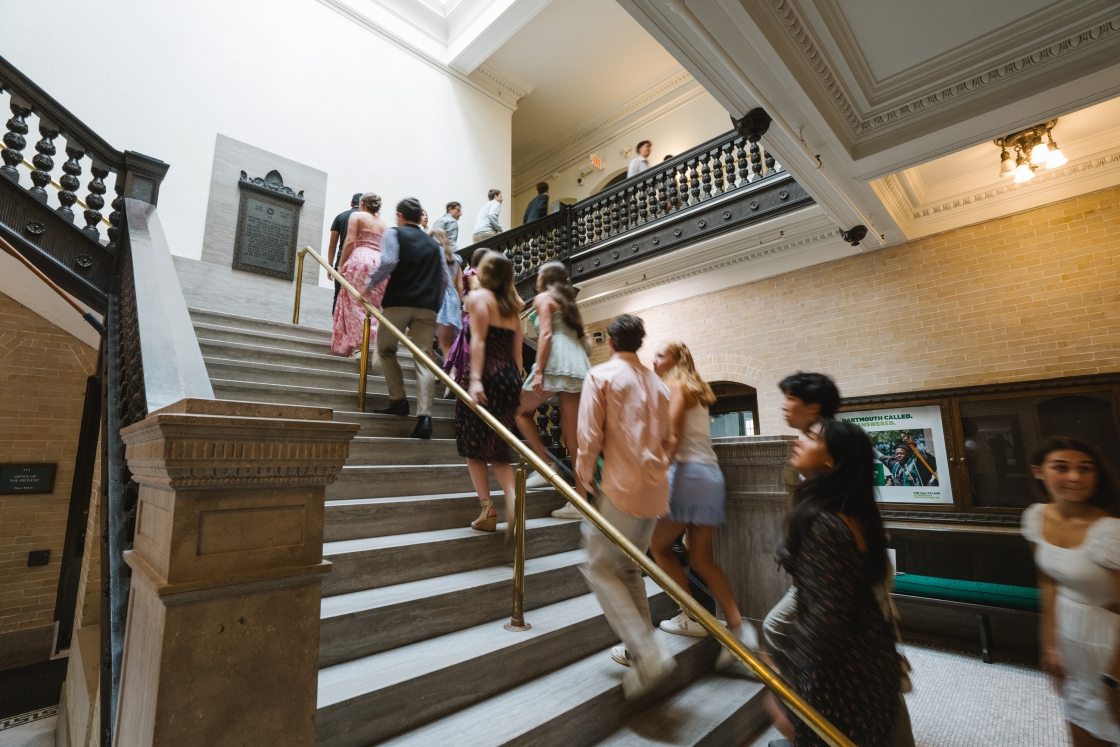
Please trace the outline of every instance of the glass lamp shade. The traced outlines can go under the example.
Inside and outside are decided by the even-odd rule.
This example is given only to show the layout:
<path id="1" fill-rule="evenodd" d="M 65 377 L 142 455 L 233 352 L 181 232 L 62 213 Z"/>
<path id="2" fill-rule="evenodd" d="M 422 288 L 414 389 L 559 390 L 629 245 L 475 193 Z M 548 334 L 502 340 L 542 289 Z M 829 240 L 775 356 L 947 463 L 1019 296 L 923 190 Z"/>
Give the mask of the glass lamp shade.
<path id="1" fill-rule="evenodd" d="M 1059 167 L 1065 164 L 1068 160 L 1062 153 L 1057 144 L 1051 141 L 1048 147 L 1048 156 L 1046 162 L 1046 168 L 1051 169 Z"/>
<path id="2" fill-rule="evenodd" d="M 1020 162 L 1015 171 L 1015 183 L 1022 183 L 1030 180 L 1034 177 L 1034 173 L 1030 165 L 1022 157 L 1018 160 Z"/>
<path id="3" fill-rule="evenodd" d="M 1015 163 L 1011 158 L 1009 153 L 1004 149 L 1001 153 L 1000 176 L 1003 177 L 1011 176 L 1015 171 Z"/>
<path id="4" fill-rule="evenodd" d="M 1033 146 L 1031 151 L 1030 164 L 1039 165 L 1046 163 L 1049 155 L 1049 150 L 1046 144 L 1040 141 Z"/>

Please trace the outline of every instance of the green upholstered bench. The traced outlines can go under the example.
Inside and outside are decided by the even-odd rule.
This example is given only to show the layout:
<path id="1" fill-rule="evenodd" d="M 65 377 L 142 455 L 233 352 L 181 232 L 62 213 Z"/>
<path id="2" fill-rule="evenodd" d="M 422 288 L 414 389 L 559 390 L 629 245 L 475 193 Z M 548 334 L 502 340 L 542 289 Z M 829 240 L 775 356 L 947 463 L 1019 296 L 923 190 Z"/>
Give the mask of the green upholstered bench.
<path id="1" fill-rule="evenodd" d="M 972 613 L 976 618 L 980 634 L 983 661 L 991 664 L 992 635 L 989 614 L 1038 616 L 1040 609 L 1040 593 L 1036 588 L 932 577 L 909 574 L 900 574 L 895 577 L 893 593 L 896 599 L 914 602 L 920 601 Z"/>

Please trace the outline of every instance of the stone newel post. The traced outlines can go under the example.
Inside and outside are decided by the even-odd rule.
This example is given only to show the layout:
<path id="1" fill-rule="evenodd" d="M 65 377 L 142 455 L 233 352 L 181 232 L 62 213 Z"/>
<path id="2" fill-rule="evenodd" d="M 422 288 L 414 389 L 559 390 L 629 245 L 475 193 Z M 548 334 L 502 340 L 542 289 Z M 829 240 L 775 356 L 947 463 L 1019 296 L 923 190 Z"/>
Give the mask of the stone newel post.
<path id="1" fill-rule="evenodd" d="M 727 485 L 726 525 L 720 528 L 714 546 L 715 559 L 727 576 L 743 616 L 756 621 L 763 619 L 789 588 L 789 578 L 775 563 L 775 553 L 784 535 L 784 524 L 788 503 L 786 486 L 791 477 L 786 467 L 796 436 L 750 436 L 746 437 L 714 439 L 714 446 Z"/>
<path id="2" fill-rule="evenodd" d="M 335 480 L 346 459 L 357 425 L 332 422 L 329 409 L 185 399 L 150 415 L 122 432 L 128 466 L 140 487 L 134 549 L 124 555 L 133 572 L 123 656 L 116 735 L 117 747 L 246 745 L 314 745 L 315 735 L 321 582 L 331 565 L 322 558 L 325 486 Z"/>

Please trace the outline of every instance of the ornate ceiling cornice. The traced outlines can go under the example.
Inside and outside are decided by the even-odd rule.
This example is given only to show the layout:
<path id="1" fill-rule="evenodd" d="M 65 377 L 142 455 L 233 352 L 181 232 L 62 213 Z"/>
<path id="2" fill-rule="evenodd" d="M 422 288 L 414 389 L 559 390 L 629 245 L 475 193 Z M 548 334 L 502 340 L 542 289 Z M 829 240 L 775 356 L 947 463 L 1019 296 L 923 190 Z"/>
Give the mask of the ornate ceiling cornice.
<path id="1" fill-rule="evenodd" d="M 1120 31 L 1120 15 L 1108 21 L 1093 23 L 1061 40 L 1040 46 L 1036 49 L 999 63 L 979 74 L 970 75 L 901 105 L 893 106 L 876 113 L 858 111 L 850 92 L 846 90 L 818 41 L 814 37 L 792 0 L 768 0 L 769 5 L 803 57 L 854 134 L 860 136 L 913 117 L 941 106 L 976 94 L 1025 74 L 1033 74 L 1057 60 L 1066 59 L 1072 54 L 1084 54 L 1104 40 L 1113 40 Z"/>
<path id="2" fill-rule="evenodd" d="M 512 104 L 515 110 L 518 101 L 531 93 L 535 89 L 531 84 L 510 71 L 488 60 L 477 67 L 469 77 L 477 83 L 489 89 L 501 97 L 508 104 Z"/>

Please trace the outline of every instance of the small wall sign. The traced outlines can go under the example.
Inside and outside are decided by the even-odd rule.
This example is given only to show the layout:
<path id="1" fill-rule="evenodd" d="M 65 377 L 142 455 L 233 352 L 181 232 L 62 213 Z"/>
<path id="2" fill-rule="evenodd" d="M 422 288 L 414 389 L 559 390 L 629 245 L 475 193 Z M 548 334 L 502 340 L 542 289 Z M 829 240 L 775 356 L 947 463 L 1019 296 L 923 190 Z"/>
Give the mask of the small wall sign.
<path id="1" fill-rule="evenodd" d="M 48 494 L 53 492 L 53 486 L 57 467 L 57 463 L 29 463 L 13 464 L 0 464 L 0 495 L 7 494 Z"/>

